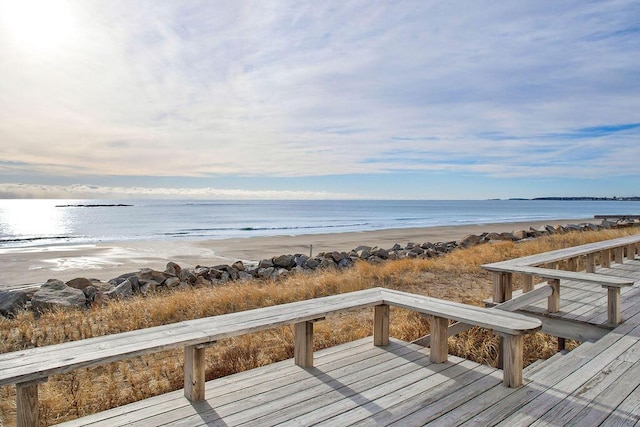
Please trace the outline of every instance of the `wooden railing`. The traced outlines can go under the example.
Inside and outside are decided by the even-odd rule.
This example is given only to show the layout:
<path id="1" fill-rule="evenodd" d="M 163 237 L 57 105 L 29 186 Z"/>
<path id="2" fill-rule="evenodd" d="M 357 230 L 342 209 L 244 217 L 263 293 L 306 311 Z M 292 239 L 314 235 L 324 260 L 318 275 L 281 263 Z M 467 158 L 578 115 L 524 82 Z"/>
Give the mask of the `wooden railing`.
<path id="1" fill-rule="evenodd" d="M 187 321 L 145 329 L 9 353 L 0 355 L 0 386 L 16 384 L 17 394 L 17 418 L 19 426 L 34 426 L 38 424 L 38 384 L 46 381 L 49 376 L 170 349 L 184 348 L 184 395 L 192 401 L 205 400 L 205 366 L 204 349 L 219 339 L 246 334 L 289 324 L 294 324 L 294 362 L 301 367 L 313 367 L 313 323 L 331 314 L 366 307 L 374 307 L 374 328 L 373 345 L 384 346 L 389 343 L 389 306 L 402 307 L 431 316 L 431 340 L 430 359 L 434 364 L 447 361 L 448 320 L 491 329 L 503 338 L 505 343 L 502 357 L 504 361 L 503 382 L 507 387 L 519 387 L 522 383 L 522 371 L 523 335 L 541 328 L 541 321 L 517 314 L 488 309 L 381 288 L 367 290 Z"/>
<path id="2" fill-rule="evenodd" d="M 596 260 L 600 259 L 600 266 L 606 268 L 611 267 L 612 258 L 615 263 L 622 264 L 625 259 L 630 260 L 635 259 L 640 243 L 640 236 L 634 235 L 625 237 L 568 248 L 491 264 L 483 265 L 483 268 L 493 273 L 493 302 L 499 304 L 512 299 L 513 274 L 519 274 L 523 276 L 523 293 L 529 292 L 534 289 L 533 278 L 538 277 L 546 280 L 553 290 L 552 294 L 548 298 L 548 312 L 553 313 L 560 311 L 560 302 L 561 280 L 571 280 L 599 284 L 607 290 L 608 300 L 607 304 L 608 322 L 612 327 L 622 322 L 620 306 L 620 288 L 632 286 L 634 281 L 630 279 L 611 276 L 600 273 L 596 274 Z M 585 272 L 576 271 L 580 260 L 585 266 Z M 557 270 L 561 262 L 566 265 L 566 270 Z"/>

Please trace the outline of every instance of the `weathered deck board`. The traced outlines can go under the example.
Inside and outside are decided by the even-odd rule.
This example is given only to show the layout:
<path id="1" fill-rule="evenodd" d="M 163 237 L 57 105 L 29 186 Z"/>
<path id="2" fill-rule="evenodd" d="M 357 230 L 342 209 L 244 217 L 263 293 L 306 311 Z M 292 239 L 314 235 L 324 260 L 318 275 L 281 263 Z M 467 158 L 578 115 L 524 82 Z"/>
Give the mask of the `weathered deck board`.
<path id="1" fill-rule="evenodd" d="M 369 338 L 316 352 L 314 368 L 301 369 L 290 360 L 208 382 L 205 402 L 191 403 L 178 391 L 100 413 L 65 425 L 189 425 L 353 425 L 506 425 L 552 424 L 557 425 L 632 425 L 640 421 L 640 300 L 636 300 L 634 315 L 598 341 L 584 344 L 572 351 L 539 363 L 526 372 L 524 385 L 518 389 L 503 387 L 499 370 L 451 356 L 446 364 L 429 363 L 429 349 L 392 339 L 388 347 L 375 347 Z"/>

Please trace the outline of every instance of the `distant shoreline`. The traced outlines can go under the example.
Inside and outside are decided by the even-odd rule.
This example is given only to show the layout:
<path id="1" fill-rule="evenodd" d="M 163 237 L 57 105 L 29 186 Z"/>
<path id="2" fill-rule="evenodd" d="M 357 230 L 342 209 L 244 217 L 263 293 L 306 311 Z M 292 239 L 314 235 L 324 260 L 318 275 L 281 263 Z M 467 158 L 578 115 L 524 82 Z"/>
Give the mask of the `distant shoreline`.
<path id="1" fill-rule="evenodd" d="M 521 200 L 533 200 L 556 201 L 640 201 L 640 196 L 633 196 L 631 197 L 542 197 L 527 199 L 529 198 L 510 198 L 504 200 L 510 200 L 514 201 Z"/>

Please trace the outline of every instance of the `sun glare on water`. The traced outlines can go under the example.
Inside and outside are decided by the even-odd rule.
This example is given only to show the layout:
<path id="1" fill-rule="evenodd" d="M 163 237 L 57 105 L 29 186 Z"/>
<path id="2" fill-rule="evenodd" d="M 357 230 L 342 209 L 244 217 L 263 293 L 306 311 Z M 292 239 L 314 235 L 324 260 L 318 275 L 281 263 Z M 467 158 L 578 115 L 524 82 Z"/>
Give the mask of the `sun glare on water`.
<path id="1" fill-rule="evenodd" d="M 70 41 L 73 35 L 74 24 L 71 6 L 66 0 L 0 0 L 0 15 L 2 24 L 9 37 L 24 48 L 39 51 L 50 51 L 62 48 Z"/>

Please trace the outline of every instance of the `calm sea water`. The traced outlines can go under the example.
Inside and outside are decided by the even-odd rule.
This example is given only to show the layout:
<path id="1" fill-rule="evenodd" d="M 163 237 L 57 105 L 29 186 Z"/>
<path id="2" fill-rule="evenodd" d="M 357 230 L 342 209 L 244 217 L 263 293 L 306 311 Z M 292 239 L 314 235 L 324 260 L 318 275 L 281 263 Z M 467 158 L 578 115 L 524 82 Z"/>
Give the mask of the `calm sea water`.
<path id="1" fill-rule="evenodd" d="M 547 220 L 566 218 L 591 218 L 597 214 L 640 214 L 640 202 L 622 201 L 530 201 L 508 200 L 474 201 L 247 201 L 151 200 L 0 200 L 0 247 L 7 247 L 131 240 L 169 240 L 179 238 L 221 238 L 344 232 L 399 228 Z M 89 207 L 65 206 L 82 204 L 129 204 L 133 206 L 107 207 Z"/>

